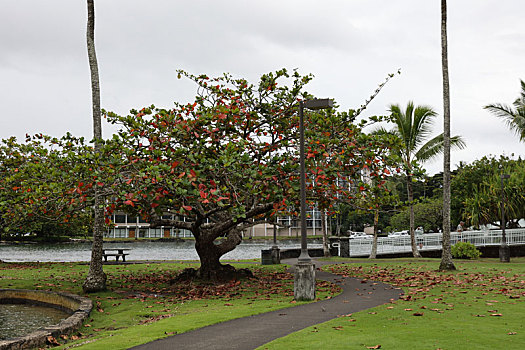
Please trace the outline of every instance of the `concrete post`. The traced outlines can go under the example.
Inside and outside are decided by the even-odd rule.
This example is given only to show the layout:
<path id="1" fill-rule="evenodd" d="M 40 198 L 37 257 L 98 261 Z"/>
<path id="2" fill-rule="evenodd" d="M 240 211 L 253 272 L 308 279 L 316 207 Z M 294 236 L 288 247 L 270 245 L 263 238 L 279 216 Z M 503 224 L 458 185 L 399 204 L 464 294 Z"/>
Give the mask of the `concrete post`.
<path id="1" fill-rule="evenodd" d="M 315 264 L 312 262 L 299 262 L 295 265 L 294 288 L 294 299 L 298 301 L 310 301 L 315 299 Z"/>
<path id="2" fill-rule="evenodd" d="M 340 243 L 340 247 L 341 257 L 350 257 L 350 239 L 347 237 L 341 237 Z"/>
<path id="3" fill-rule="evenodd" d="M 277 246 L 273 246 L 271 249 L 271 256 L 272 264 L 280 264 L 280 250 Z"/>

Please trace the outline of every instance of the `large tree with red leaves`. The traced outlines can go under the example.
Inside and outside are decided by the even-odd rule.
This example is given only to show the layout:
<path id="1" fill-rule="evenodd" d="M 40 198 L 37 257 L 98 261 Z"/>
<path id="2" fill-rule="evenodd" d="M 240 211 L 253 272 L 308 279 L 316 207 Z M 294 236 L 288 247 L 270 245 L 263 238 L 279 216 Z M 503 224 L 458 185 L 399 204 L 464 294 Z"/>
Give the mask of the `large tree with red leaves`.
<path id="1" fill-rule="evenodd" d="M 228 75 L 211 79 L 205 75 L 195 76 L 182 72 L 178 73 L 192 80 L 199 86 L 196 100 L 188 104 L 177 104 L 171 109 L 160 109 L 153 106 L 133 111 L 127 116 L 106 113 L 110 121 L 122 127 L 113 141 L 121 145 L 122 156 L 130 165 L 131 172 L 120 191 L 119 204 L 129 211 L 139 212 L 158 225 L 169 225 L 192 232 L 196 241 L 195 246 L 202 263 L 196 276 L 207 279 L 220 278 L 234 269 L 230 266 L 221 264 L 219 258 L 241 243 L 243 230 L 280 212 L 296 208 L 299 189 L 298 158 L 298 100 L 310 97 L 302 89 L 311 78 L 294 72 L 291 76 L 284 70 L 264 75 L 256 86 L 243 79 L 235 79 Z M 388 173 L 388 159 L 390 140 L 382 136 L 363 134 L 359 125 L 354 124 L 355 112 L 337 113 L 330 111 L 308 113 L 305 119 L 309 201 L 322 201 L 324 207 L 329 207 L 336 200 L 353 198 L 355 191 L 366 192 L 367 185 L 361 181 L 359 173 L 365 168 L 372 177 L 384 178 Z M 185 220 L 162 220 L 162 216 L 168 209 L 177 211 Z"/>

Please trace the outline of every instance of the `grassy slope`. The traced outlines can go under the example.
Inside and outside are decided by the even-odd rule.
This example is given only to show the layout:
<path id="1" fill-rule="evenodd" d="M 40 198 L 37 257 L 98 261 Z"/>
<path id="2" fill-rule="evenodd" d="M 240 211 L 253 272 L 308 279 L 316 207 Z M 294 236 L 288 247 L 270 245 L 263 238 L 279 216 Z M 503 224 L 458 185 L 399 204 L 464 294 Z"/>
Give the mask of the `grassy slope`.
<path id="1" fill-rule="evenodd" d="M 374 348 L 381 344 L 381 349 L 525 349 L 525 324 L 523 320 L 525 309 L 525 259 L 515 259 L 509 264 L 502 264 L 496 261 L 487 259 L 480 262 L 457 262 L 458 271 L 445 273 L 435 272 L 439 265 L 439 260 L 428 261 L 400 260 L 395 261 L 377 260 L 372 263 L 358 264 L 364 267 L 360 269 L 357 264 L 328 268 L 341 274 L 375 280 L 382 280 L 403 287 L 406 293 L 405 299 L 324 323 L 315 327 L 311 327 L 263 346 L 261 349 L 302 349 L 306 348 L 341 349 L 359 349 Z"/>

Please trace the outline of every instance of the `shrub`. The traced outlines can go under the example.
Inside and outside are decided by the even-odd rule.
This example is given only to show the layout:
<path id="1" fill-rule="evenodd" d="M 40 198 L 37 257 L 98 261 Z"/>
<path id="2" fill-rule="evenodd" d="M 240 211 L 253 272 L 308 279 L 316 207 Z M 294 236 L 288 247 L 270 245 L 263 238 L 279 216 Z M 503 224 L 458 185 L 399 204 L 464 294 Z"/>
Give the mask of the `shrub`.
<path id="1" fill-rule="evenodd" d="M 478 259 L 481 255 L 481 253 L 472 243 L 468 242 L 458 242 L 451 247 L 451 251 L 452 255 L 454 258 L 463 259 Z"/>

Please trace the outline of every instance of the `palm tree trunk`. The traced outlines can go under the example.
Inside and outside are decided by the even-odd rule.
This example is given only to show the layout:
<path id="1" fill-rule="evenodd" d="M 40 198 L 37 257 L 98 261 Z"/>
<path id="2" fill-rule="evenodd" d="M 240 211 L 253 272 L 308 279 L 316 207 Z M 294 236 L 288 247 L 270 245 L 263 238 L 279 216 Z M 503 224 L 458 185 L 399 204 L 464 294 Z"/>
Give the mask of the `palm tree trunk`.
<path id="1" fill-rule="evenodd" d="M 96 292 L 105 290 L 107 277 L 103 270 L 102 263 L 103 234 L 105 225 L 104 210 L 104 199 L 96 185 L 95 192 L 93 240 L 90 265 L 88 275 L 83 285 L 84 292 Z M 94 149 L 96 154 L 100 153 L 102 136 L 101 125 L 100 94 L 98 67 L 95 49 L 94 36 L 95 19 L 94 4 L 94 0 L 87 0 L 88 11 L 87 34 L 87 45 L 89 62 L 91 74 L 93 123 L 94 143 Z"/>
<path id="2" fill-rule="evenodd" d="M 374 230 L 372 247 L 369 259 L 375 259 L 377 255 L 377 245 L 378 237 L 377 232 L 378 234 L 378 227 L 377 229 L 379 217 L 379 211 L 377 208 L 374 213 Z"/>
<path id="3" fill-rule="evenodd" d="M 412 176 L 407 173 L 407 187 L 409 206 L 409 228 L 411 243 L 411 248 L 414 258 L 420 258 L 421 256 L 419 252 L 416 244 L 415 235 L 415 228 L 414 230 L 415 223 L 414 214 L 413 199 L 413 195 Z"/>
<path id="4" fill-rule="evenodd" d="M 447 4 L 446 0 L 441 0 L 441 12 L 442 16 L 441 25 L 442 66 L 443 84 L 444 121 L 444 160 L 443 183 L 443 228 L 442 251 L 442 258 L 439 269 L 442 270 L 456 270 L 452 260 L 450 240 L 450 207 L 451 203 L 450 184 L 450 104 L 449 86 L 448 61 L 447 26 Z"/>

